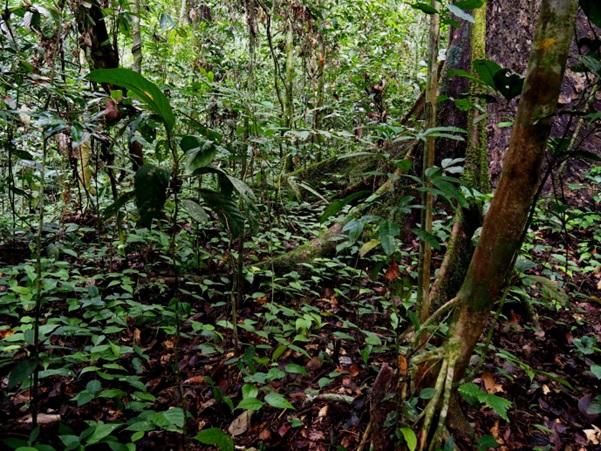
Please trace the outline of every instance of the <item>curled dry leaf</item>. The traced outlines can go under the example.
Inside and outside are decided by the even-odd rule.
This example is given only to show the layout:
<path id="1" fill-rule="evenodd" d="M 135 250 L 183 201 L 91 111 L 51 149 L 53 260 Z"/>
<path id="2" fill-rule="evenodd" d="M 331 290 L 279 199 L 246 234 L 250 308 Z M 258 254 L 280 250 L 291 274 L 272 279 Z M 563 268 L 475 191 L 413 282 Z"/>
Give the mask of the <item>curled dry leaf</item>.
<path id="1" fill-rule="evenodd" d="M 587 429 L 583 430 L 584 435 L 585 434 L 587 441 L 588 444 L 597 445 L 601 444 L 601 430 L 598 426 L 592 425 L 592 429 Z"/>
<path id="2" fill-rule="evenodd" d="M 248 431 L 251 421 L 253 411 L 245 411 L 232 421 L 228 428 L 228 432 L 234 437 L 241 435 Z"/>
<path id="3" fill-rule="evenodd" d="M 482 381 L 484 382 L 485 388 L 488 393 L 493 394 L 499 393 L 504 391 L 501 384 L 497 384 L 493 374 L 489 372 L 484 372 L 481 377 Z"/>

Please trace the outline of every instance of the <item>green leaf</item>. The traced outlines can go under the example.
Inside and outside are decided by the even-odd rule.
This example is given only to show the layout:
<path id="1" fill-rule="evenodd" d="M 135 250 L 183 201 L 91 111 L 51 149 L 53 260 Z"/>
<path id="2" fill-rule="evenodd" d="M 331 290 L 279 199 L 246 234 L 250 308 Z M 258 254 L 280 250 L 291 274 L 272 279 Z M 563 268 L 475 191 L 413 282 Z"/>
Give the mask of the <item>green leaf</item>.
<path id="1" fill-rule="evenodd" d="M 307 370 L 302 366 L 297 364 L 291 363 L 286 365 L 284 369 L 286 373 L 293 374 L 307 375 Z"/>
<path id="2" fill-rule="evenodd" d="M 333 201 L 327 206 L 322 214 L 319 219 L 320 222 L 325 222 L 329 218 L 335 215 L 341 211 L 345 206 L 353 203 L 355 201 L 366 197 L 371 193 L 368 191 L 358 191 L 360 192 L 353 193 L 347 196 L 342 199 L 337 199 Z"/>
<path id="3" fill-rule="evenodd" d="M 242 387 L 242 397 L 245 398 L 256 398 L 259 394 L 259 389 L 253 385 L 249 384 L 244 384 Z"/>
<path id="4" fill-rule="evenodd" d="M 153 219 L 161 213 L 167 198 L 167 190 L 169 183 L 169 173 L 165 170 L 150 164 L 145 164 L 136 172 L 134 180 L 136 205 L 140 216 L 140 225 L 143 227 L 149 227 Z"/>
<path id="5" fill-rule="evenodd" d="M 256 398 L 243 398 L 237 406 L 236 409 L 248 410 L 255 411 L 259 410 L 263 407 L 264 403 L 258 399 Z"/>
<path id="6" fill-rule="evenodd" d="M 598 379 L 601 379 L 601 365 L 597 365 L 593 364 L 590 368 L 591 373 Z"/>
<path id="7" fill-rule="evenodd" d="M 234 451 L 234 442 L 231 436 L 227 434 L 218 428 L 209 428 L 201 431 L 193 438 L 203 444 L 215 446 L 221 451 Z"/>
<path id="8" fill-rule="evenodd" d="M 507 99 L 510 100 L 520 95 L 522 91 L 524 82 L 524 78 L 508 69 L 502 69 L 494 75 L 495 88 Z"/>
<path id="9" fill-rule="evenodd" d="M 192 171 L 202 167 L 208 166 L 213 160 L 220 148 L 213 142 L 209 140 L 195 136 L 187 135 L 182 138 L 180 142 L 180 148 L 185 152 L 188 159 L 188 165 Z"/>
<path id="10" fill-rule="evenodd" d="M 478 59 L 473 62 L 473 66 L 474 70 L 485 84 L 494 89 L 496 89 L 496 86 L 494 78 L 495 74 L 503 69 L 500 65 L 495 62 L 490 60 Z"/>
<path id="11" fill-rule="evenodd" d="M 506 421 L 510 421 L 509 420 L 507 413 L 512 403 L 508 400 L 504 398 L 491 394 L 486 394 L 483 399 L 485 404 L 493 410 L 502 418 Z"/>
<path id="12" fill-rule="evenodd" d="M 275 392 L 271 392 L 265 396 L 265 402 L 271 406 L 276 408 L 283 409 L 294 409 L 294 407 L 284 396 L 280 394 Z"/>
<path id="13" fill-rule="evenodd" d="M 413 4 L 412 3 L 411 7 L 418 10 L 430 15 L 432 14 L 436 14 L 437 10 L 430 4 L 423 2 L 417 2 Z"/>
<path id="14" fill-rule="evenodd" d="M 76 448 L 80 446 L 80 437 L 75 435 L 60 435 L 59 437 L 65 446 L 65 449 L 68 451 Z"/>
<path id="15" fill-rule="evenodd" d="M 234 237 L 239 237 L 243 230 L 245 219 L 232 197 L 221 192 L 209 190 L 201 190 L 201 195 L 203 199 L 210 208 L 217 212 L 220 218 L 229 229 Z"/>
<path id="16" fill-rule="evenodd" d="M 413 430 L 407 427 L 401 427 L 400 430 L 410 451 L 415 451 L 415 450 L 417 446 L 417 437 Z"/>
<path id="17" fill-rule="evenodd" d="M 360 257 L 364 257 L 371 251 L 381 244 L 381 243 L 378 239 L 373 239 L 363 244 L 359 251 L 359 253 Z"/>
<path id="18" fill-rule="evenodd" d="M 168 431 L 177 432 L 182 432 L 185 420 L 185 415 L 183 409 L 178 407 L 172 407 L 167 410 L 163 412 L 159 412 L 154 415 L 151 419 L 152 423 L 161 428 Z"/>
<path id="19" fill-rule="evenodd" d="M 171 132 L 175 124 L 175 118 L 170 104 L 167 98 L 156 85 L 148 80 L 138 73 L 132 70 L 123 68 L 116 68 L 112 69 L 100 69 L 92 71 L 88 76 L 88 79 L 95 82 L 124 87 L 134 96 L 146 104 L 148 108 L 162 119 L 167 130 Z"/>
<path id="20" fill-rule="evenodd" d="M 478 446 L 478 451 L 486 451 L 492 448 L 495 449 L 499 447 L 499 445 L 495 438 L 490 435 L 486 435 L 481 437 L 478 441 L 477 448 Z"/>
<path id="21" fill-rule="evenodd" d="M 601 2 L 598 0 L 580 0 L 580 5 L 584 12 L 591 22 L 601 28 Z"/>
<path id="22" fill-rule="evenodd" d="M 471 23 L 475 23 L 474 17 L 456 5 L 450 4 L 448 5 L 447 6 L 448 10 L 454 15 L 461 19 L 465 20 Z"/>
<path id="23" fill-rule="evenodd" d="M 374 346 L 379 346 L 383 345 L 381 340 L 378 336 L 371 332 L 365 332 L 366 336 L 365 343 Z"/>
<path id="24" fill-rule="evenodd" d="M 202 206 L 195 201 L 190 199 L 186 199 L 182 201 L 182 206 L 187 213 L 196 221 L 200 223 L 208 222 L 209 217 Z"/>
<path id="25" fill-rule="evenodd" d="M 395 251 L 395 237 L 400 234 L 400 229 L 399 225 L 391 221 L 386 220 L 381 223 L 379 227 L 379 239 L 385 252 L 388 256 L 392 255 Z"/>
<path id="26" fill-rule="evenodd" d="M 471 383 L 466 383 L 459 386 L 458 391 L 462 396 L 465 400 L 467 402 L 471 405 L 475 405 L 480 402 L 480 396 L 483 392 L 481 391 L 480 387 L 475 384 L 470 382 Z"/>
<path id="27" fill-rule="evenodd" d="M 22 384 L 30 377 L 34 370 L 36 366 L 35 360 L 23 360 L 15 365 L 15 366 L 10 373 L 8 380 L 8 384 L 7 388 L 10 390 Z"/>
<path id="28" fill-rule="evenodd" d="M 462 9 L 466 10 L 470 10 L 479 8 L 483 6 L 485 2 L 485 0 L 463 0 L 455 3 L 456 6 Z"/>
<path id="29" fill-rule="evenodd" d="M 485 392 L 477 385 L 473 383 L 468 383 L 461 385 L 458 389 L 459 392 L 469 404 L 475 405 L 478 403 L 483 404 L 490 408 L 506 421 L 509 421 L 507 413 L 511 406 L 511 402 L 501 397 L 491 394 Z"/>
<path id="30" fill-rule="evenodd" d="M 108 424 L 101 422 L 96 423 L 94 431 L 91 436 L 87 439 L 86 444 L 87 446 L 98 443 L 111 434 L 111 433 L 122 425 L 119 423 L 114 423 Z"/>

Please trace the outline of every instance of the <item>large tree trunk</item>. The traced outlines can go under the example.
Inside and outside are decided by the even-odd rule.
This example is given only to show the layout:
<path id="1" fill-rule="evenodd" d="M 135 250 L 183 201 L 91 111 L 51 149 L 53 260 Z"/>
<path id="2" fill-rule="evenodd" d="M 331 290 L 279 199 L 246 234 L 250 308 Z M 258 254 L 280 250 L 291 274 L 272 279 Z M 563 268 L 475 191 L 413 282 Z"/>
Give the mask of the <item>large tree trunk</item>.
<path id="1" fill-rule="evenodd" d="M 475 251 L 462 286 L 457 296 L 460 304 L 460 309 L 452 330 L 452 338 L 459 348 L 454 380 L 461 378 L 476 344 L 485 326 L 492 306 L 499 297 L 511 270 L 515 255 L 522 243 L 523 233 L 538 186 L 546 146 L 551 130 L 573 33 L 577 8 L 577 0 L 543 0 L 529 65 L 508 151 L 504 161 L 501 178 L 483 226 L 480 241 Z"/>

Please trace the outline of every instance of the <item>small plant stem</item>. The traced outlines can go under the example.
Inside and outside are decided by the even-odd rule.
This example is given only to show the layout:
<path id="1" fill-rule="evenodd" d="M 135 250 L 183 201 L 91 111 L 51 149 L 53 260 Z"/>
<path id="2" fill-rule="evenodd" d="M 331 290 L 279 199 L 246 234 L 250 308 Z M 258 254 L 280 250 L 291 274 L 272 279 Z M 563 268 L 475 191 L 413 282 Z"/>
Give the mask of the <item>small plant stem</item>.
<path id="1" fill-rule="evenodd" d="M 171 150 L 173 162 L 172 164 L 171 185 L 174 198 L 174 208 L 171 220 L 171 229 L 169 247 L 169 251 L 173 275 L 173 287 L 172 291 L 175 310 L 175 322 L 174 357 L 174 370 L 176 381 L 179 401 L 185 417 L 187 410 L 183 389 L 183 385 L 180 367 L 181 349 L 181 307 L 179 297 L 179 274 L 176 239 L 179 210 L 179 185 L 178 187 L 179 161 L 177 150 L 172 135 L 168 131 L 167 138 Z M 180 449 L 185 449 L 186 424 L 184 420 L 183 432 L 180 442 Z"/>
<path id="2" fill-rule="evenodd" d="M 43 200 L 44 196 L 46 156 L 47 146 L 47 140 L 44 136 L 42 147 L 42 162 L 40 170 L 40 183 L 38 203 L 38 227 L 36 239 L 36 265 L 35 302 L 33 332 L 33 345 L 32 358 L 34 363 L 34 367 L 32 375 L 31 394 L 31 402 L 30 407 L 32 419 L 32 429 L 36 428 L 38 424 L 39 404 L 39 377 L 40 355 L 40 339 L 39 335 L 41 308 L 42 304 L 42 264 L 41 260 L 43 228 L 44 222 L 44 204 Z"/>
<path id="3" fill-rule="evenodd" d="M 444 359 L 434 387 L 435 393 L 427 405 L 424 411 L 424 420 L 419 440 L 420 440 L 419 450 L 423 451 L 427 445 L 430 428 L 435 412 L 440 400 L 442 391 L 444 387 L 447 377 L 448 359 Z"/>

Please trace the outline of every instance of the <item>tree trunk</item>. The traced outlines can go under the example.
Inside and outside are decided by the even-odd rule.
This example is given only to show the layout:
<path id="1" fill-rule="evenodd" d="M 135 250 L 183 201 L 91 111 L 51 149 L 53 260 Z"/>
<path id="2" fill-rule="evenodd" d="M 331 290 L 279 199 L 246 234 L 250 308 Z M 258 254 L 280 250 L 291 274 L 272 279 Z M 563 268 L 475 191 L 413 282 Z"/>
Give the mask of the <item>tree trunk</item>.
<path id="1" fill-rule="evenodd" d="M 435 281 L 430 292 L 430 305 L 436 306 L 448 301 L 458 291 L 465 276 L 473 251 L 472 238 L 477 229 L 482 225 L 482 211 L 479 205 L 472 203 L 468 207 L 458 209 L 453 226 L 443 261 L 437 273 Z M 467 137 L 467 148 L 465 152 L 465 166 L 463 178 L 463 183 L 469 188 L 484 192 L 489 191 L 488 162 L 488 151 L 486 131 L 486 121 L 481 116 L 477 107 L 481 87 L 473 83 L 469 86 L 470 98 L 474 105 L 466 119 Z M 469 68 L 473 67 L 473 61 L 486 58 L 485 42 L 486 38 L 486 21 L 487 11 L 486 7 L 481 7 L 474 12 L 475 24 L 470 27 L 467 47 L 471 50 L 463 52 L 468 54 L 467 63 Z"/>
<path id="2" fill-rule="evenodd" d="M 475 251 L 462 286 L 457 296 L 460 304 L 460 309 L 452 330 L 451 340 L 458 344 L 459 352 L 454 380 L 459 380 L 468 364 L 470 357 L 483 330 L 494 302 L 499 298 L 511 270 L 515 254 L 519 251 L 523 234 L 538 185 L 546 146 L 551 130 L 572 37 L 577 8 L 577 0 L 543 0 L 529 65 L 508 151 L 504 161 L 501 178 L 483 226 L 480 241 Z"/>
<path id="3" fill-rule="evenodd" d="M 141 13 L 140 0 L 134 0 L 133 9 L 134 7 L 133 16 L 133 35 L 132 54 L 134 59 L 133 66 L 133 70 L 139 73 L 143 72 L 142 71 L 142 61 L 143 57 L 142 48 L 141 23 Z"/>

